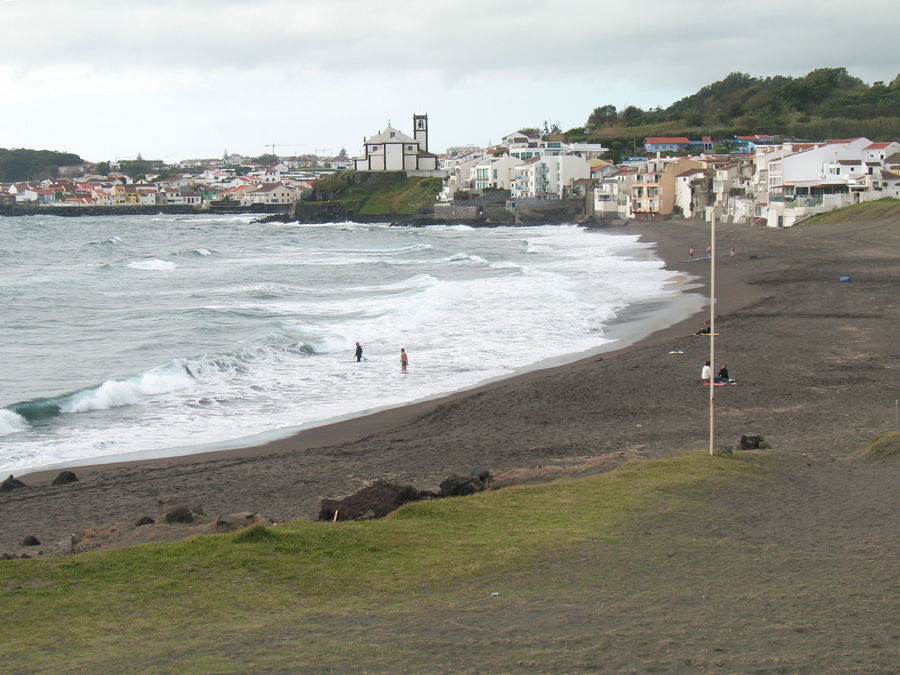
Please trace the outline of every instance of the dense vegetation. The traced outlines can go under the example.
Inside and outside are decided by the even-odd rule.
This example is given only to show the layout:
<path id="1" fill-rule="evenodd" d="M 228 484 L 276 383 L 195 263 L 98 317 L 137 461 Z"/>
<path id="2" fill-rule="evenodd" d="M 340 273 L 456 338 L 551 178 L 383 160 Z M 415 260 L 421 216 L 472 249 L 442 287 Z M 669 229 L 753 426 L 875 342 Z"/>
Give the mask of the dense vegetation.
<path id="1" fill-rule="evenodd" d="M 58 167 L 83 164 L 83 159 L 76 154 L 44 150 L 20 149 L 11 149 L 0 148 L 0 182 L 9 182 L 33 180 L 40 180 L 57 175 Z"/>
<path id="2" fill-rule="evenodd" d="M 425 211 L 433 205 L 442 187 L 442 179 L 436 177 L 406 176 L 404 172 L 387 172 L 365 173 L 350 171 L 344 171 L 319 179 L 310 199 L 319 202 L 333 202 L 339 204 L 352 213 L 367 215 L 414 214 Z"/>
<path id="3" fill-rule="evenodd" d="M 586 140 L 604 143 L 615 150 L 627 154 L 640 145 L 647 136 L 686 136 L 693 139 L 707 134 L 717 139 L 757 133 L 804 139 L 865 136 L 877 141 L 900 137 L 900 75 L 888 84 L 876 82 L 870 86 L 847 72 L 845 68 L 820 68 L 798 78 L 779 76 L 760 78 L 736 72 L 667 107 L 647 110 L 631 105 L 621 110 L 608 104 L 594 108 L 584 126 L 566 131 L 567 140 Z"/>

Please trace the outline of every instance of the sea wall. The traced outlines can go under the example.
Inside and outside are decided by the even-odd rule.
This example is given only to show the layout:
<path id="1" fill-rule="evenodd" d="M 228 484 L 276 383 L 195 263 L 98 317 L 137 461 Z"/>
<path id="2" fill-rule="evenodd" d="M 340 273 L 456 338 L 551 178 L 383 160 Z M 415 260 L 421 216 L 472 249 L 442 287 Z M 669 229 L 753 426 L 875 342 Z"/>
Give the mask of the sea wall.
<path id="1" fill-rule="evenodd" d="M 227 213 L 287 213 L 292 205 L 278 204 L 255 204 L 247 206 L 239 205 L 206 209 L 188 205 L 136 205 L 114 206 L 56 206 L 24 204 L 20 203 L 0 205 L 0 216 L 27 216 L 50 215 L 68 217 L 88 216 L 180 214 Z"/>

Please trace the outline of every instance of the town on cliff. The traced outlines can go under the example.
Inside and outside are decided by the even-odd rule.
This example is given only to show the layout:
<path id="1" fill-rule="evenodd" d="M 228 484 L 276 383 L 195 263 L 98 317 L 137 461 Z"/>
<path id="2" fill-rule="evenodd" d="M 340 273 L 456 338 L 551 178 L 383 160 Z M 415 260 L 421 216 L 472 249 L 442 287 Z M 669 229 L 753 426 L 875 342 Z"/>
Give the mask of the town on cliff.
<path id="1" fill-rule="evenodd" d="M 609 149 L 598 143 L 567 142 L 563 134 L 530 129 L 511 133 L 489 147 L 453 147 L 438 155 L 429 150 L 428 116 L 416 114 L 409 135 L 390 125 L 365 139 L 362 155 L 280 157 L 274 154 L 251 159 L 232 153 L 216 159 L 187 159 L 172 165 L 147 160 L 57 167 L 56 176 L 42 180 L 0 183 L 0 216 L 50 212 L 61 215 L 211 211 L 269 213 L 274 218 L 307 222 L 400 220 L 409 223 L 527 224 L 537 222 L 582 222 L 615 223 L 675 217 L 789 227 L 820 213 L 856 203 L 900 196 L 900 141 L 875 142 L 863 137 L 799 141 L 774 135 L 744 135 L 727 138 L 647 137 L 631 156 L 609 159 Z"/>

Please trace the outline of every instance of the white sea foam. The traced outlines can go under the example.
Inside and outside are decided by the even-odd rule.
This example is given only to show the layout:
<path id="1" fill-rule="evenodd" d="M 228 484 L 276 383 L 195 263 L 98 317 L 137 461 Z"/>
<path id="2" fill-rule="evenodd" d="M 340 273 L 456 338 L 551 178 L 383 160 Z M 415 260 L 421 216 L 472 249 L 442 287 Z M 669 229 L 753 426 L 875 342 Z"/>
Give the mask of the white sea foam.
<path id="1" fill-rule="evenodd" d="M 147 271 L 170 271 L 176 269 L 177 265 L 172 262 L 163 260 L 156 258 L 140 261 L 135 261 L 128 263 L 127 267 L 138 270 Z"/>
<path id="2" fill-rule="evenodd" d="M 0 437 L 18 433 L 29 429 L 29 425 L 21 416 L 10 410 L 0 409 Z"/>
<path id="3" fill-rule="evenodd" d="M 336 224 L 316 225 L 202 222 L 169 217 L 66 221 L 35 233 L 30 260 L 61 276 L 20 275 L 23 282 L 8 289 L 21 298 L 8 322 L 0 323 L 0 342 L 18 349 L 0 374 L 0 391 L 20 391 L 19 400 L 58 396 L 60 392 L 82 390 L 66 402 L 66 414 L 4 438 L 0 467 L 15 468 L 50 461 L 82 460 L 103 455 L 219 443 L 456 390 L 550 359 L 597 348 L 605 341 L 604 326 L 625 306 L 665 294 L 671 275 L 631 236 L 588 232 L 573 226 L 474 228 L 463 226 L 400 229 L 383 224 Z M 151 255 L 155 251 L 215 251 L 215 264 L 183 263 L 176 274 L 121 274 L 121 265 L 102 275 L 62 276 L 67 270 L 108 264 L 109 248 L 72 245 L 93 238 L 108 238 L 126 232 L 132 269 L 170 272 L 176 265 Z M 27 310 L 39 304 L 54 311 L 56 329 L 49 335 Z M 102 298 L 103 313 L 84 312 L 84 298 Z M 399 374 L 399 347 L 410 353 L 410 373 Z M 73 249 L 76 257 L 66 269 L 51 264 Z M 356 364 L 352 351 L 356 340 L 363 344 L 366 360 Z"/>

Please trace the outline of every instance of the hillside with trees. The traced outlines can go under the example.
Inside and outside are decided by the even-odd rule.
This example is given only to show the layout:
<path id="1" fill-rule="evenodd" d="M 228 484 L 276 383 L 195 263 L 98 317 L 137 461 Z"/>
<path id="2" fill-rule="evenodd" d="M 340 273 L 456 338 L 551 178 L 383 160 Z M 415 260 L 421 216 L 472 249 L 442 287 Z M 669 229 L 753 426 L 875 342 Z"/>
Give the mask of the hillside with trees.
<path id="1" fill-rule="evenodd" d="M 60 166 L 69 166 L 83 164 L 84 160 L 76 154 L 45 150 L 19 149 L 12 149 L 0 148 L 0 182 L 10 182 L 34 180 L 40 180 L 56 176 Z"/>
<path id="2" fill-rule="evenodd" d="M 648 136 L 686 136 L 692 138 L 708 135 L 716 139 L 759 133 L 799 139 L 815 140 L 824 138 L 865 136 L 874 140 L 900 139 L 900 75 L 888 84 L 879 81 L 869 85 L 848 73 L 845 68 L 820 68 L 802 77 L 778 76 L 759 78 L 736 72 L 664 108 L 646 110 L 630 105 L 619 111 L 614 105 L 601 105 L 592 111 L 584 126 L 566 131 L 566 140 L 600 142 L 627 155 Z"/>

